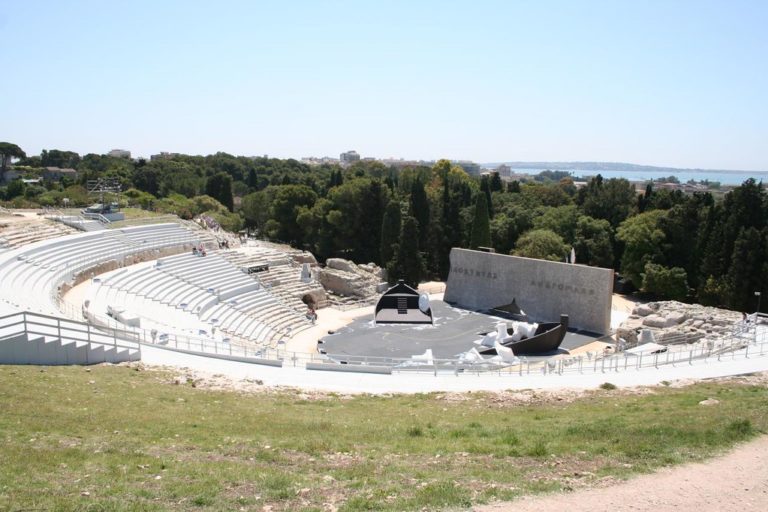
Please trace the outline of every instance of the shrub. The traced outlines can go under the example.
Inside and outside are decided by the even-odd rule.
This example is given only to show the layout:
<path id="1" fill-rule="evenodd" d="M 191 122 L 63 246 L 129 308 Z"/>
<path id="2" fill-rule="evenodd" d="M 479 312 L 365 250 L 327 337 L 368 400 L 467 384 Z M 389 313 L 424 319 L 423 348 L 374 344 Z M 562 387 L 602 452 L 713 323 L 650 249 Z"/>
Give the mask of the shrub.
<path id="1" fill-rule="evenodd" d="M 682 301 L 687 297 L 689 290 L 687 282 L 687 275 L 685 270 L 679 267 L 674 267 L 670 268 L 660 265 L 652 263 L 647 263 L 642 274 L 642 287 L 643 291 L 654 294 L 660 298 Z"/>

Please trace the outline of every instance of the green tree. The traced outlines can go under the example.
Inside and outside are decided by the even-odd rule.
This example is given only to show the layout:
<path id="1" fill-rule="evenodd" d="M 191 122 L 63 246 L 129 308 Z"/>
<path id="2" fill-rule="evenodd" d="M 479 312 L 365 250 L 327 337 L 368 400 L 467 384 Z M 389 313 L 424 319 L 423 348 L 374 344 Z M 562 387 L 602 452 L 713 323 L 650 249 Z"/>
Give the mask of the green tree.
<path id="1" fill-rule="evenodd" d="M 22 179 L 15 179 L 10 182 L 6 188 L 5 193 L 5 199 L 10 200 L 15 198 L 24 196 L 26 189 L 26 185 Z"/>
<path id="2" fill-rule="evenodd" d="M 492 219 L 494 214 L 492 201 L 491 188 L 490 181 L 488 175 L 482 175 L 480 182 L 480 188 L 481 192 L 485 195 L 486 199 L 486 204 L 488 211 L 488 217 Z"/>
<path id="3" fill-rule="evenodd" d="M 230 212 L 234 210 L 232 187 L 232 177 L 228 174 L 224 172 L 220 172 L 208 178 L 206 184 L 206 194 L 215 199 L 226 207 Z"/>
<path id="4" fill-rule="evenodd" d="M 80 156 L 78 153 L 70 151 L 63 151 L 55 149 L 49 151 L 44 149 L 41 153 L 41 166 L 46 167 L 76 168 L 80 162 Z"/>
<path id="5" fill-rule="evenodd" d="M 347 180 L 342 184 L 329 190 L 327 198 L 332 202 L 332 208 L 327 217 L 328 221 L 333 225 L 335 238 L 334 243 L 336 250 L 341 252 L 344 256 L 360 262 L 380 262 L 379 252 L 380 248 L 383 217 L 385 206 L 389 201 L 389 188 L 384 186 L 380 180 L 367 177 L 357 177 Z"/>
<path id="6" fill-rule="evenodd" d="M 581 207 L 584 214 L 594 218 L 607 220 L 614 229 L 630 215 L 633 205 L 637 203 L 635 189 L 627 179 L 611 179 L 604 181 L 601 174 L 589 181 L 586 187 L 581 188 L 577 195 L 577 202 Z"/>
<path id="7" fill-rule="evenodd" d="M 302 244 L 304 231 L 297 221 L 297 217 L 301 207 L 312 207 L 318 198 L 317 194 L 307 186 L 301 185 L 286 185 L 276 187 L 274 197 L 271 204 L 272 215 L 270 220 L 265 224 L 265 229 L 270 237 L 299 246 Z"/>
<path id="8" fill-rule="evenodd" d="M 614 260 L 612 238 L 612 230 L 608 221 L 601 219 L 596 219 L 586 216 L 579 216 L 576 224 L 575 237 L 573 245 L 576 255 L 576 262 L 598 267 L 611 268 Z"/>
<path id="9" fill-rule="evenodd" d="M 686 299 L 689 291 L 687 280 L 687 276 L 685 270 L 679 267 L 675 267 L 669 268 L 664 266 L 649 262 L 645 266 L 642 276 L 642 291 L 656 295 L 659 299 L 668 299 L 682 301 Z"/>
<path id="10" fill-rule="evenodd" d="M 410 192 L 410 200 L 409 215 L 415 218 L 418 224 L 419 230 L 419 239 L 424 240 L 427 234 L 427 230 L 429 225 L 430 213 L 429 203 L 424 183 L 421 178 L 413 181 Z"/>
<path id="11" fill-rule="evenodd" d="M 425 274 L 425 263 L 419 247 L 419 235 L 418 224 L 415 218 L 407 214 L 402 221 L 402 226 L 400 236 L 400 242 L 396 249 L 396 255 L 394 259 L 387 268 L 390 282 L 395 283 L 398 279 L 402 279 L 410 286 L 416 288 Z"/>
<path id="12" fill-rule="evenodd" d="M 569 249 L 561 237 L 552 231 L 544 229 L 534 229 L 523 234 L 518 240 L 517 247 L 513 254 L 517 256 L 555 261 L 563 261 Z"/>
<path id="13" fill-rule="evenodd" d="M 306 244 L 317 258 L 322 261 L 334 255 L 336 248 L 335 242 L 336 238 L 336 230 L 334 225 L 330 221 L 335 215 L 339 214 L 338 210 L 333 210 L 333 204 L 328 198 L 319 198 L 311 208 L 307 207 L 303 207 L 299 208 L 299 213 L 297 217 L 297 221 L 304 231 L 304 239 Z"/>
<path id="14" fill-rule="evenodd" d="M 470 247 L 476 249 L 479 247 L 491 247 L 490 230 L 490 224 L 487 204 L 486 201 L 486 194 L 481 192 L 477 197 L 471 233 L 471 240 Z"/>
<path id="15" fill-rule="evenodd" d="M 573 244 L 576 232 L 576 227 L 579 217 L 576 205 L 565 205 L 557 207 L 544 207 L 537 209 L 533 224 L 535 229 L 548 229 L 560 235 L 566 243 Z"/>
<path id="16" fill-rule="evenodd" d="M 270 218 L 273 188 L 268 188 L 263 190 L 249 194 L 243 197 L 241 203 L 241 210 L 247 227 L 256 229 L 263 234 L 266 223 Z"/>
<path id="17" fill-rule="evenodd" d="M 391 200 L 387 205 L 384 214 L 381 231 L 381 242 L 380 251 L 382 266 L 386 267 L 392 260 L 395 255 L 395 249 L 399 242 L 399 238 L 401 231 L 401 207 L 399 201 L 395 200 Z"/>
<path id="18" fill-rule="evenodd" d="M 5 173 L 13 158 L 25 158 L 26 156 L 25 152 L 17 145 L 9 142 L 0 142 L 0 183 L 5 182 Z"/>
<path id="19" fill-rule="evenodd" d="M 533 227 L 533 212 L 521 206 L 514 205 L 505 209 L 505 211 L 497 214 L 491 222 L 491 235 L 493 246 L 497 252 L 504 254 L 510 254 L 515 247 L 520 235 L 529 230 Z"/>
<path id="20" fill-rule="evenodd" d="M 664 233 L 660 227 L 660 222 L 665 213 L 661 210 L 652 210 L 627 219 L 620 225 L 616 237 L 626 245 L 621 260 L 621 273 L 636 286 L 642 286 L 642 274 L 648 262 L 657 263 L 660 258 L 662 245 L 664 241 Z"/>
<path id="21" fill-rule="evenodd" d="M 754 292 L 761 290 L 764 278 L 762 274 L 764 264 L 766 260 L 766 253 L 764 245 L 764 239 L 756 228 L 750 227 L 741 229 L 735 241 L 730 268 L 725 278 L 727 306 L 740 311 L 752 311 L 755 306 L 755 299 Z"/>
<path id="22" fill-rule="evenodd" d="M 498 192 L 503 190 L 503 183 L 500 176 L 498 172 L 491 173 L 490 188 L 490 192 Z"/>

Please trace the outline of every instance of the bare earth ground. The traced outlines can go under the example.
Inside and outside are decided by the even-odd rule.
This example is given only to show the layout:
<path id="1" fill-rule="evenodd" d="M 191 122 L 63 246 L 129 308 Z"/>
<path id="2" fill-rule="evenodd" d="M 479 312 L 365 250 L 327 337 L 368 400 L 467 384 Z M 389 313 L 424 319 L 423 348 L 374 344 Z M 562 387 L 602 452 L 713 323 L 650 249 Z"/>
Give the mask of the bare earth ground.
<path id="1" fill-rule="evenodd" d="M 768 510 L 768 436 L 762 436 L 757 440 L 740 446 L 726 455 L 706 462 L 681 466 L 638 477 L 617 485 L 583 490 L 566 494 L 558 494 L 542 497 L 525 498 L 512 502 L 496 504 L 473 508 L 477 512 L 563 512 L 613 512 L 617 511 L 660 512 L 717 512 L 724 511 L 763 512 Z"/>

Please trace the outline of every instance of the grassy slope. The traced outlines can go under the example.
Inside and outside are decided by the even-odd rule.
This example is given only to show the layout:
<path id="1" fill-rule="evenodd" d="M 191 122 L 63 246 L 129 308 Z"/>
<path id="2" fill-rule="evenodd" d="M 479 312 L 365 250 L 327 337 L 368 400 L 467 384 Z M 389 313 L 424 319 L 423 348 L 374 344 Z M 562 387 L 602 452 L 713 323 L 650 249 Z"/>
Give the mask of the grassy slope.
<path id="1" fill-rule="evenodd" d="M 268 504 L 276 510 L 322 510 L 329 502 L 343 510 L 394 510 L 457 507 L 530 493 L 577 487 L 607 477 L 620 477 L 665 465 L 701 458 L 768 429 L 768 391 L 765 387 L 734 384 L 700 384 L 681 389 L 661 388 L 650 394 L 626 395 L 603 389 L 570 403 L 551 401 L 547 404 L 510 406 L 487 394 L 471 394 L 448 400 L 442 395 L 343 398 L 331 396 L 309 399 L 292 391 L 244 394 L 203 390 L 186 383 L 173 386 L 171 374 L 120 367 L 22 367 L 0 366 L 0 509 L 117 510 L 259 509 Z M 718 406 L 699 406 L 698 402 L 710 396 L 720 399 Z"/>

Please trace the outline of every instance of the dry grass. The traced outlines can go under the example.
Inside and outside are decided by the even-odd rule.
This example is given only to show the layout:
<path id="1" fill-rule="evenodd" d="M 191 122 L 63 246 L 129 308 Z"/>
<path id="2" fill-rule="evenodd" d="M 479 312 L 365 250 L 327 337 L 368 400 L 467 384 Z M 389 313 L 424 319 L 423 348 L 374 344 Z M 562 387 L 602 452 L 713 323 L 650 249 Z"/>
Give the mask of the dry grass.
<path id="1" fill-rule="evenodd" d="M 635 393 L 606 390 L 564 395 L 525 392 L 344 397 L 288 391 L 236 392 L 204 389 L 204 383 L 162 372 L 122 366 L 40 368 L 0 366 L 0 509 L 81 510 L 192 510 L 409 510 L 457 508 L 527 494 L 598 485 L 661 466 L 703 458 L 768 429 L 768 389 L 749 382 L 703 383 L 680 388 L 662 387 Z M 716 406 L 702 406 L 698 403 L 709 396 L 720 400 Z"/>

